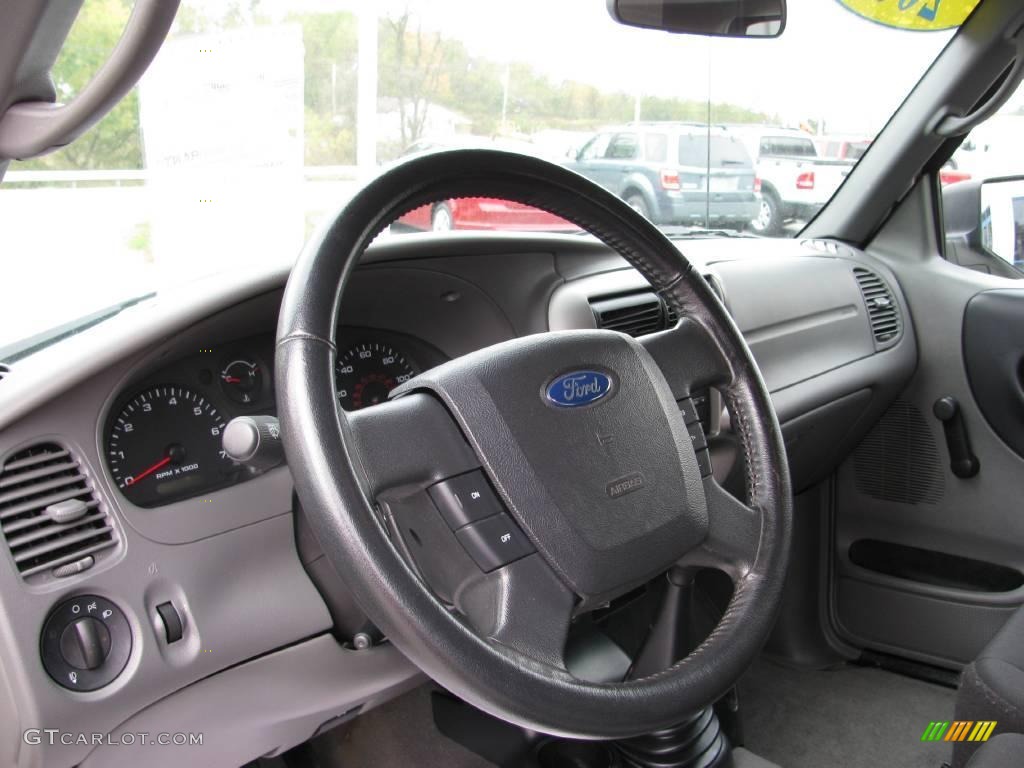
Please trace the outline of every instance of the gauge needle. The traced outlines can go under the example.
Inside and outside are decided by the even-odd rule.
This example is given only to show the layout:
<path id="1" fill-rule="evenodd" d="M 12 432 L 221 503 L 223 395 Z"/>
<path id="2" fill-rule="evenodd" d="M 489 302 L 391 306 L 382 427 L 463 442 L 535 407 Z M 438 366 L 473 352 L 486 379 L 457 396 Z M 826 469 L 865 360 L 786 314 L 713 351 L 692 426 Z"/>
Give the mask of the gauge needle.
<path id="1" fill-rule="evenodd" d="M 130 486 L 135 484 L 144 478 L 171 462 L 171 457 L 165 457 L 165 458 L 151 466 L 139 474 L 132 477 L 127 480 L 126 485 Z"/>
<path id="2" fill-rule="evenodd" d="M 224 376 L 223 379 L 226 383 L 232 384 L 241 383 L 241 379 L 237 377 L 231 376 Z"/>

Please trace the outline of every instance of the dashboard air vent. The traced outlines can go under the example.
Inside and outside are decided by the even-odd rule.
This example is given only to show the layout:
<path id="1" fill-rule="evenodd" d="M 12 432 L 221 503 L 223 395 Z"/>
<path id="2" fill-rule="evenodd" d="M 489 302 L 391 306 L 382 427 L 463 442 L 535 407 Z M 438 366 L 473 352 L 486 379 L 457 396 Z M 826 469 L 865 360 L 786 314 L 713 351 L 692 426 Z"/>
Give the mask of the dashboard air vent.
<path id="1" fill-rule="evenodd" d="M 635 337 L 661 330 L 666 327 L 665 307 L 661 299 L 652 292 L 643 292 L 608 298 L 592 299 L 590 303 L 598 328 L 622 332 Z"/>
<path id="2" fill-rule="evenodd" d="M 116 544 L 115 532 L 76 457 L 66 447 L 50 442 L 36 445 L 11 455 L 0 467 L 0 530 L 21 576 L 25 578 L 84 558 Z"/>
<path id="3" fill-rule="evenodd" d="M 853 270 L 865 302 L 876 348 L 881 349 L 891 346 L 897 341 L 902 329 L 902 318 L 891 290 L 877 274 L 866 269 L 857 267 Z"/>

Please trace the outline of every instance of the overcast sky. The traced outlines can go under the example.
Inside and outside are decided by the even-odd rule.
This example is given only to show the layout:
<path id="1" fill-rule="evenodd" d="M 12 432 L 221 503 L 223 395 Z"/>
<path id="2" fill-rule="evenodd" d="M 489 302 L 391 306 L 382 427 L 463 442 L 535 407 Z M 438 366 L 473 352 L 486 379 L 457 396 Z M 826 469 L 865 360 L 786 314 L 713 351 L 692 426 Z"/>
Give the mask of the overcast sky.
<path id="1" fill-rule="evenodd" d="M 620 26 L 610 19 L 603 0 L 385 0 L 371 3 L 381 13 L 393 13 L 407 7 L 427 26 L 464 42 L 473 53 L 497 61 L 524 61 L 557 79 L 571 79 L 634 93 L 704 99 L 708 94 L 708 68 L 710 62 L 712 98 L 779 115 L 789 122 L 824 116 L 832 132 L 877 132 L 951 36 L 949 32 L 912 32 L 889 29 L 856 16 L 834 0 L 789 0 L 788 28 L 779 40 L 727 40 L 675 35 Z M 361 3 L 348 0 L 266 0 L 261 7 L 280 12 L 298 7 L 310 10 L 358 9 Z"/>

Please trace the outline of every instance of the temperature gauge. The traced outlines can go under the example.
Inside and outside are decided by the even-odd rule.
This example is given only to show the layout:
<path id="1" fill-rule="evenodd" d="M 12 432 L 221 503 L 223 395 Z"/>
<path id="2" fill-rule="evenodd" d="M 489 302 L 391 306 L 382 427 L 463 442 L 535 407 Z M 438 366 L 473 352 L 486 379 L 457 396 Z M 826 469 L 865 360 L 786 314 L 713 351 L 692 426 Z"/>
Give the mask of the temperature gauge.
<path id="1" fill-rule="evenodd" d="M 260 366 L 255 362 L 243 358 L 229 362 L 220 373 L 221 383 L 225 394 L 235 402 L 243 404 L 251 404 L 259 398 L 262 387 L 262 375 Z"/>

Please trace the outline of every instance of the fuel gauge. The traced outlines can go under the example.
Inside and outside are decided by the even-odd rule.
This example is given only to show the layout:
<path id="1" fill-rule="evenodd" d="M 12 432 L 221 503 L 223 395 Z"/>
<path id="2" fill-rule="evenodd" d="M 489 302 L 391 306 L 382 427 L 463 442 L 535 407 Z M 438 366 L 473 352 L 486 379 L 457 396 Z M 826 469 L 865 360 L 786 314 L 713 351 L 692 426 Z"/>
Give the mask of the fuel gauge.
<path id="1" fill-rule="evenodd" d="M 262 387 L 262 375 L 260 366 L 253 361 L 242 358 L 229 362 L 220 373 L 223 390 L 228 397 L 237 403 L 248 404 L 255 402 L 259 398 Z"/>

